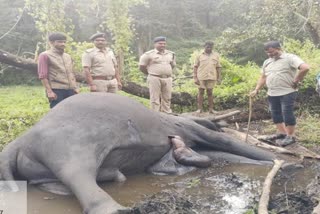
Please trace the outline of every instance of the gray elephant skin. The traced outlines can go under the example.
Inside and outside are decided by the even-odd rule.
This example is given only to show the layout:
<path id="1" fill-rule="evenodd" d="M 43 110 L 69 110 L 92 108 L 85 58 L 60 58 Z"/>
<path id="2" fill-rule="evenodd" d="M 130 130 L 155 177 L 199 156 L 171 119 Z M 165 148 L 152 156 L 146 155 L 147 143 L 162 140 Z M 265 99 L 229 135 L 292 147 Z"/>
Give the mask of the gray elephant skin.
<path id="1" fill-rule="evenodd" d="M 129 209 L 120 205 L 98 186 L 97 182 L 108 181 L 124 181 L 127 175 L 148 171 L 158 173 L 181 173 L 180 167 L 187 169 L 200 166 L 199 163 L 193 164 L 193 158 L 202 160 L 208 157 L 214 157 L 215 151 L 226 154 L 231 154 L 236 157 L 243 157 L 248 160 L 257 161 L 271 161 L 275 158 L 272 153 L 250 146 L 221 132 L 217 131 L 217 126 L 209 120 L 201 119 L 193 119 L 153 112 L 134 100 L 121 95 L 102 93 L 87 93 L 73 96 L 65 100 L 54 108 L 29 130 L 20 137 L 8 144 L 0 154 L 0 180 L 26 180 L 33 184 L 39 184 L 48 191 L 59 193 L 65 193 L 60 189 L 70 190 L 78 199 L 83 209 L 83 213 L 92 214 L 126 213 Z M 187 148 L 186 161 L 172 159 L 173 153 L 177 155 L 185 153 L 181 151 L 182 139 Z M 173 152 L 173 142 L 178 142 L 179 151 Z M 205 151 L 207 156 L 197 155 L 196 151 Z M 11 189 L 17 188 L 15 182 L 11 182 Z"/>

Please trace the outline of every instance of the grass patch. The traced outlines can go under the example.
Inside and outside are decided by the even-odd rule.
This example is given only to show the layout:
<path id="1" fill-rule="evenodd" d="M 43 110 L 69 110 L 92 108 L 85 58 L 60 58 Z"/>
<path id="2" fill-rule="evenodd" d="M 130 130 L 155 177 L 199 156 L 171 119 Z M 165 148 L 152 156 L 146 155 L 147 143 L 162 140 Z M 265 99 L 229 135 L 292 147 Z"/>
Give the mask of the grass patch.
<path id="1" fill-rule="evenodd" d="M 298 118 L 297 123 L 297 134 L 299 141 L 304 143 L 306 146 L 314 144 L 320 145 L 320 115 L 316 114 L 312 115 L 307 112 L 305 112 Z"/>
<path id="2" fill-rule="evenodd" d="M 43 88 L 40 86 L 12 86 L 8 87 L 0 87 L 0 152 L 6 144 L 13 140 L 30 127 L 40 120 L 41 117 L 49 111 L 49 107 Z"/>

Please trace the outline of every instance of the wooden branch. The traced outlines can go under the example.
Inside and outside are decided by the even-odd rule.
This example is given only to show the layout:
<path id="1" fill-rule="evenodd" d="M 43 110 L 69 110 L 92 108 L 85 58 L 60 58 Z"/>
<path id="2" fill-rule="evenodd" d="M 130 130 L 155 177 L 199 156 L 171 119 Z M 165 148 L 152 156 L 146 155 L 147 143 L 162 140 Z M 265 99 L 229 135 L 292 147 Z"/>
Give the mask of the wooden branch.
<path id="1" fill-rule="evenodd" d="M 311 159 L 315 159 L 319 160 L 320 159 L 320 155 L 317 154 L 309 150 L 302 146 L 297 145 L 296 144 L 297 148 L 292 148 L 293 151 L 286 149 L 286 148 L 274 146 L 266 143 L 262 142 L 250 135 L 248 135 L 248 141 L 247 143 L 263 148 L 276 152 L 276 153 L 290 155 L 298 157 L 302 159 L 305 158 Z M 245 141 L 246 137 L 246 134 L 242 132 L 235 130 L 227 128 L 223 128 L 224 132 L 233 135 L 233 136 L 242 140 Z"/>
<path id="2" fill-rule="evenodd" d="M 235 110 L 237 111 L 233 111 L 222 115 L 212 116 L 205 117 L 205 119 L 207 119 L 213 121 L 217 121 L 225 119 L 231 117 L 240 113 L 242 112 L 239 110 Z"/>
<path id="3" fill-rule="evenodd" d="M 258 209 L 258 213 L 261 214 L 268 214 L 268 207 L 271 189 L 271 187 L 273 180 L 279 169 L 280 169 L 284 162 L 283 160 L 274 160 L 274 165 L 272 169 L 268 174 L 264 182 L 263 187 L 262 193 L 260 199 Z"/>
<path id="4" fill-rule="evenodd" d="M 252 136 L 250 135 L 248 135 L 248 139 L 247 143 L 263 148 L 276 152 L 282 154 L 287 154 L 295 156 L 300 156 L 300 155 L 287 149 L 280 147 L 278 147 L 264 143 L 258 140 Z M 223 128 L 223 130 L 227 133 L 232 135 L 237 138 L 243 140 L 244 142 L 246 138 L 246 134 L 239 131 L 227 128 Z"/>
<path id="5" fill-rule="evenodd" d="M 23 68 L 32 71 L 37 72 L 37 65 L 32 59 L 28 59 L 20 57 L 17 56 L 4 51 L 0 49 L 0 62 L 6 64 L 21 68 Z"/>
<path id="6" fill-rule="evenodd" d="M 37 71 L 37 65 L 34 61 L 34 60 L 21 57 L 14 55 L 0 49 L 0 62 L 3 63 L 24 69 L 32 71 L 36 73 Z M 122 90 L 130 94 L 144 98 L 149 99 L 149 90 L 147 87 L 141 86 L 133 82 L 124 82 Z M 179 93 L 175 92 L 173 93 L 172 94 L 172 101 L 171 99 L 172 104 L 175 104 L 183 106 L 191 106 L 195 104 L 196 102 L 196 97 L 188 93 L 184 92 Z M 77 81 L 80 82 L 85 82 L 85 77 L 83 73 L 84 72 L 75 72 L 74 74 Z"/>

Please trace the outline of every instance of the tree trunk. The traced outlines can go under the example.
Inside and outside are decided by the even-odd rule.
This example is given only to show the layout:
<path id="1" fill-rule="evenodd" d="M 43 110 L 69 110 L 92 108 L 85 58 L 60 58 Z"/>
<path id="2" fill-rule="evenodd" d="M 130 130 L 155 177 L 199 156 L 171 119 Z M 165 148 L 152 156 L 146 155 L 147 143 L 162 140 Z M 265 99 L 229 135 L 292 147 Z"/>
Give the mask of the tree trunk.
<path id="1" fill-rule="evenodd" d="M 9 53 L 0 49 L 0 63 L 2 63 L 10 65 L 35 72 L 37 72 L 37 65 L 33 60 L 20 57 Z M 133 82 L 124 82 L 122 90 L 127 93 L 144 98 L 149 99 L 149 90 L 147 87 L 141 86 Z M 173 93 L 172 96 L 172 104 L 175 104 L 185 106 L 189 106 L 193 105 L 197 102 L 196 101 L 195 97 L 187 93 L 183 92 L 179 93 Z M 81 72 L 75 72 L 75 76 L 77 81 L 80 82 L 85 82 L 85 78 L 83 73 Z"/>
<path id="2" fill-rule="evenodd" d="M 318 30 L 319 29 L 317 29 L 309 22 L 306 23 L 307 31 L 308 31 L 313 42 L 317 47 L 320 47 L 320 36 Z"/>

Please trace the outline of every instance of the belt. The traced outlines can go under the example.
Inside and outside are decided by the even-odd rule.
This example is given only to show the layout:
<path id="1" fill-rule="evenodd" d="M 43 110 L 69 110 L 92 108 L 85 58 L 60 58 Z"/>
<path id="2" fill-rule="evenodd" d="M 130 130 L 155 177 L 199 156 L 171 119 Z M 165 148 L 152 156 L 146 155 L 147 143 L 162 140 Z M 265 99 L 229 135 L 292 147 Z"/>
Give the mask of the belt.
<path id="1" fill-rule="evenodd" d="M 148 75 L 153 76 L 161 78 L 168 78 L 172 76 L 170 75 L 160 75 L 150 74 Z"/>
<path id="2" fill-rule="evenodd" d="M 93 80 L 111 80 L 115 78 L 115 76 L 92 76 Z"/>

